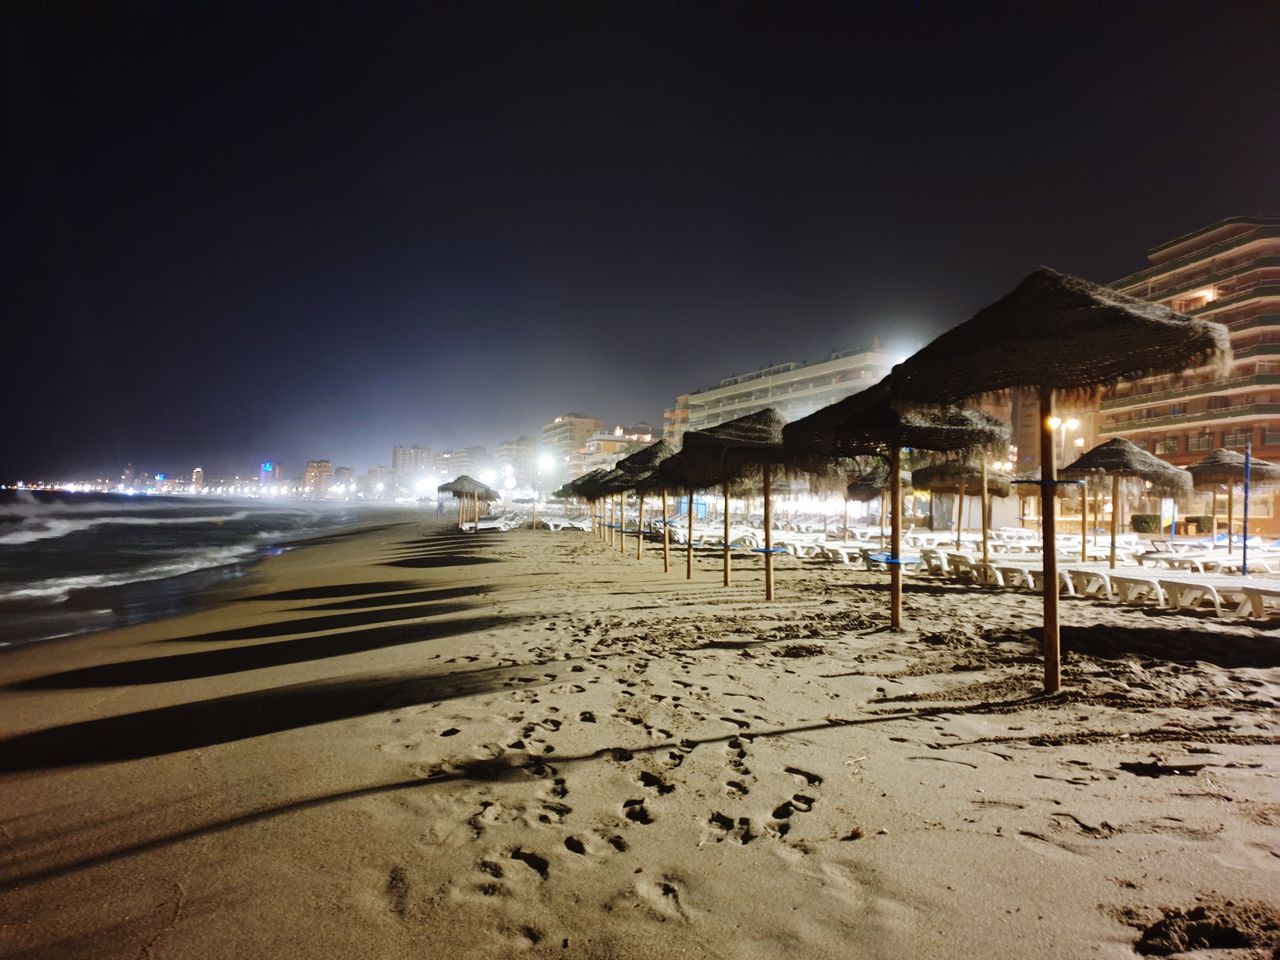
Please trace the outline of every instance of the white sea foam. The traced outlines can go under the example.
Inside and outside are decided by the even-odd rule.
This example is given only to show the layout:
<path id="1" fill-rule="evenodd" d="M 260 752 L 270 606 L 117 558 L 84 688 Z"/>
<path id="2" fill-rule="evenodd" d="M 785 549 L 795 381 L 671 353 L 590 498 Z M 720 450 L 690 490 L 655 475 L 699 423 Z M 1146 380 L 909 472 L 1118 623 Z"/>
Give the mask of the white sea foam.
<path id="1" fill-rule="evenodd" d="M 124 572 L 47 579 L 5 591 L 0 591 L 0 601 L 13 600 L 41 600 L 52 603 L 64 602 L 74 591 L 116 586 L 171 577 L 232 564 L 256 553 L 258 548 L 248 545 L 214 548 L 188 553 L 174 560 Z"/>
<path id="2" fill-rule="evenodd" d="M 16 545 L 42 540 L 59 538 L 84 530 L 103 525 L 146 526 L 235 522 L 246 518 L 251 514 L 246 509 L 228 514 L 200 516 L 165 517 L 137 517 L 103 516 L 74 519 L 45 516 L 36 517 L 18 524 L 18 528 L 0 535 L 0 545 Z"/>

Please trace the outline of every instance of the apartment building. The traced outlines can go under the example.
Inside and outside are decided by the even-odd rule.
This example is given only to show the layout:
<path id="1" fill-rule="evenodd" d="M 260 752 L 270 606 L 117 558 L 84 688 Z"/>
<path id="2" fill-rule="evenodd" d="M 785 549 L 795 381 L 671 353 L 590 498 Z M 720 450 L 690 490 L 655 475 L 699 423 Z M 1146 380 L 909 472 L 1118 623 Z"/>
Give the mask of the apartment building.
<path id="1" fill-rule="evenodd" d="M 1152 248 L 1148 255 L 1152 266 L 1112 283 L 1116 290 L 1167 305 L 1182 313 L 1222 323 L 1230 330 L 1234 359 L 1230 372 L 1223 377 L 1200 371 L 1181 378 L 1161 377 L 1120 385 L 1101 402 L 1098 436 L 1102 441 L 1120 435 L 1179 466 L 1195 462 L 1216 447 L 1243 449 L 1250 440 L 1255 454 L 1266 459 L 1280 457 L 1280 218 L 1235 216 Z"/>
<path id="2" fill-rule="evenodd" d="M 877 383 L 888 373 L 897 358 L 879 349 L 878 341 L 869 347 L 834 353 L 822 361 L 806 363 L 790 362 L 772 365 L 753 372 L 725 378 L 717 386 L 680 396 L 675 405 L 664 412 L 664 437 L 677 446 L 685 431 L 705 429 L 771 406 L 787 421 L 798 419 Z"/>

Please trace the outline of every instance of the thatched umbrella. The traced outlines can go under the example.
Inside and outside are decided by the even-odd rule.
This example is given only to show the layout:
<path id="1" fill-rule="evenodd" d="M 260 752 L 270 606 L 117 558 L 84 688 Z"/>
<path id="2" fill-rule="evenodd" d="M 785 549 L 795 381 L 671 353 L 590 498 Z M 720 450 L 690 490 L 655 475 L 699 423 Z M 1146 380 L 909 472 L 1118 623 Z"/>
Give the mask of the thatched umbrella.
<path id="1" fill-rule="evenodd" d="M 723 485 L 725 504 L 724 533 L 724 584 L 730 583 L 730 559 L 728 501 L 730 484 L 760 476 L 762 481 L 764 504 L 764 548 L 766 601 L 774 598 L 773 576 L 771 483 L 773 467 L 787 463 L 788 456 L 782 445 L 783 420 L 774 408 L 767 408 L 710 428 L 685 433 L 682 452 L 688 475 L 694 485 L 703 488 L 714 485 Z"/>
<path id="2" fill-rule="evenodd" d="M 1109 562 L 1111 568 L 1116 567 L 1116 545 L 1120 504 L 1120 482 L 1124 477 L 1145 481 L 1160 496 L 1181 497 L 1191 492 L 1192 478 L 1190 474 L 1153 455 L 1122 438 L 1115 438 L 1093 448 L 1059 473 L 1063 478 L 1087 481 L 1090 477 L 1107 476 L 1112 477 L 1112 513 L 1110 529 L 1111 539 Z"/>
<path id="3" fill-rule="evenodd" d="M 1211 509 L 1214 517 L 1213 534 L 1216 538 L 1216 499 L 1218 486 L 1226 485 L 1228 536 L 1228 553 L 1233 552 L 1232 530 L 1233 526 L 1233 498 L 1234 486 L 1244 483 L 1246 456 L 1231 450 L 1219 447 L 1197 463 L 1186 468 L 1190 474 L 1196 490 L 1209 490 L 1213 496 Z M 1249 456 L 1249 479 L 1251 484 L 1266 486 L 1280 483 L 1280 467 L 1270 462 Z M 1248 539 L 1248 529 L 1243 530 L 1244 539 Z"/>
<path id="4" fill-rule="evenodd" d="M 966 491 L 978 491 L 981 501 L 982 549 L 983 563 L 989 560 L 988 529 L 989 504 L 991 496 L 1008 497 L 1012 491 L 1011 481 L 1005 475 L 989 471 L 984 457 L 978 465 L 967 461 L 947 461 L 919 468 L 912 472 L 912 486 L 916 489 L 928 490 L 932 493 L 948 493 L 956 496 L 956 545 L 958 550 L 961 544 L 962 512 Z"/>
<path id="5" fill-rule="evenodd" d="M 607 472 L 603 469 L 597 468 L 566 483 L 560 490 L 567 491 L 569 496 L 583 499 L 587 503 L 592 522 L 593 530 L 596 534 L 600 535 L 600 527 L 598 522 L 595 496 L 592 484 Z"/>
<path id="6" fill-rule="evenodd" d="M 885 521 L 888 511 L 888 500 L 891 483 L 889 472 L 889 457 L 882 453 L 868 456 L 856 456 L 843 461 L 847 464 L 845 476 L 847 482 L 844 489 L 845 509 L 844 527 L 847 535 L 849 529 L 848 516 L 848 505 L 850 501 L 861 502 L 880 501 L 880 539 L 882 547 L 886 538 Z M 904 489 L 910 487 L 910 472 L 900 471 L 899 482 Z"/>
<path id="7" fill-rule="evenodd" d="M 609 514 L 607 525 L 607 541 L 611 546 L 614 542 L 615 516 L 620 521 L 620 511 L 615 511 L 617 496 L 630 487 L 631 478 L 616 467 L 602 473 L 589 482 L 586 486 L 593 498 L 599 500 L 607 498 Z M 604 523 L 604 509 L 602 504 L 602 523 Z"/>
<path id="8" fill-rule="evenodd" d="M 464 506 L 469 498 L 473 506 L 474 512 L 474 519 L 478 530 L 479 515 L 479 504 L 481 500 L 490 502 L 501 498 L 499 494 L 486 485 L 467 475 L 462 475 L 454 480 L 438 486 L 437 493 L 451 493 L 459 502 L 459 525 L 462 529 L 465 525 Z"/>
<path id="9" fill-rule="evenodd" d="M 1008 430 L 1004 425 L 980 413 L 951 409 L 936 411 L 899 411 L 891 402 L 891 384 L 883 382 L 787 425 L 783 431 L 785 447 L 796 455 L 851 457 L 876 451 L 888 451 L 887 476 L 890 484 L 891 518 L 889 563 L 891 582 L 890 628 L 900 630 L 902 601 L 901 556 L 902 447 L 946 452 L 971 450 L 1008 442 Z"/>
<path id="10" fill-rule="evenodd" d="M 1212 363 L 1224 369 L 1231 355 L 1226 327 L 1182 315 L 1162 306 L 1122 294 L 1099 285 L 1043 268 L 1027 276 L 1011 293 L 945 334 L 893 369 L 891 388 L 896 402 L 908 409 L 919 404 L 955 404 L 973 396 L 1016 388 L 1035 388 L 1039 394 L 1041 417 L 1042 508 L 1045 542 L 1054 543 L 1056 530 L 1049 506 L 1054 487 L 1054 432 L 1050 423 L 1056 391 L 1083 395 L 1116 381 L 1177 372 Z M 1060 687 L 1060 654 L 1056 549 L 1044 553 L 1044 620 L 1045 689 L 1051 693 Z"/>
<path id="11" fill-rule="evenodd" d="M 641 558 L 643 538 L 645 494 L 661 463 L 675 454 L 675 449 L 667 440 L 660 440 L 617 462 L 617 467 L 633 477 L 635 490 L 637 494 L 639 511 L 636 554 L 637 560 Z M 659 484 L 662 500 L 664 573 L 669 571 L 669 533 L 666 526 L 667 516 L 667 488 Z"/>

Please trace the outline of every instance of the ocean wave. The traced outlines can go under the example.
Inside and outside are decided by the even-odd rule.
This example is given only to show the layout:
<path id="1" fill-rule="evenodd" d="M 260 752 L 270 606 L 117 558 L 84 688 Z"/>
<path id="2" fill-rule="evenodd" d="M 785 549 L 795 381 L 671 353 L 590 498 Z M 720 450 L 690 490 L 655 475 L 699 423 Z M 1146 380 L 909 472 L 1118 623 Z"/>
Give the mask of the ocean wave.
<path id="1" fill-rule="evenodd" d="M 36 518 L 18 524 L 19 529 L 0 534 L 0 545 L 18 545 L 40 540 L 61 538 L 70 534 L 105 525 L 149 526 L 236 522 L 245 519 L 251 515 L 246 509 L 229 514 L 200 516 L 162 517 L 144 517 L 102 516 L 74 519 L 44 516 Z"/>
<path id="2" fill-rule="evenodd" d="M 119 586 L 134 583 L 168 578 L 236 563 L 258 553 L 258 547 L 247 545 L 218 547 L 187 554 L 172 561 L 151 565 L 135 570 L 115 573 L 75 576 L 43 580 L 5 591 L 0 591 L 0 601 L 36 600 L 51 603 L 64 602 L 74 591 Z"/>

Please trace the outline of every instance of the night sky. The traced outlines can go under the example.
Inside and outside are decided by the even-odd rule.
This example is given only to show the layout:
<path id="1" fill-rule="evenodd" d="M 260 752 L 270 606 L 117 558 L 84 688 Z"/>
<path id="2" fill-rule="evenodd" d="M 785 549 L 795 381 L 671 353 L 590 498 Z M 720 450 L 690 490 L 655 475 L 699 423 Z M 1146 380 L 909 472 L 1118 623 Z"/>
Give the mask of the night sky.
<path id="1" fill-rule="evenodd" d="M 813 359 L 878 338 L 903 355 L 1003 293 L 1039 263 L 1106 282 L 1144 267 L 1147 248 L 1227 216 L 1275 212 L 1274 20 L 1269 3 L 1012 4 L 464 4 L 421 11 L 359 4 L 324 20 L 246 3 L 237 19 L 0 15 L 3 62 L 3 367 L 6 402 L 0 481 L 117 473 L 127 459 L 152 470 L 242 473 L 267 457 L 300 474 L 303 460 L 322 457 L 359 468 L 389 461 L 392 444 L 493 445 L 574 409 L 616 422 L 655 422 L 677 394 L 774 361 Z"/>

